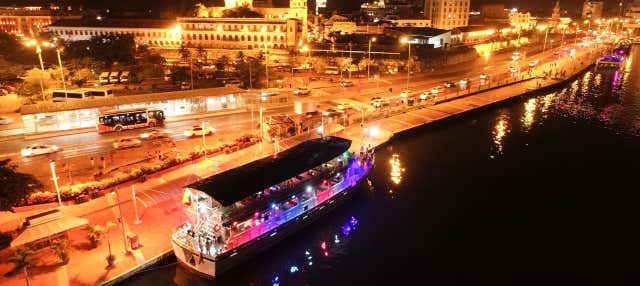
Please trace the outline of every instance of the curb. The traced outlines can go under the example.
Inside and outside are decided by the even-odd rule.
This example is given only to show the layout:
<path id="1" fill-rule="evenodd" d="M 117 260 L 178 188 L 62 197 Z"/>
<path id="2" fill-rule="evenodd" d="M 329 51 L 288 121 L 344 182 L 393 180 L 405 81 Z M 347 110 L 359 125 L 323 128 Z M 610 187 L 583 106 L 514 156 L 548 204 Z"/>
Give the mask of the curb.
<path id="1" fill-rule="evenodd" d="M 152 258 L 147 260 L 143 263 L 126 270 L 122 273 L 117 275 L 110 279 L 106 281 L 101 282 L 97 285 L 105 286 L 109 286 L 116 285 L 120 283 L 134 275 L 144 270 L 149 268 L 160 261 L 164 259 L 173 255 L 173 249 L 172 248 L 163 251 L 157 255 Z"/>

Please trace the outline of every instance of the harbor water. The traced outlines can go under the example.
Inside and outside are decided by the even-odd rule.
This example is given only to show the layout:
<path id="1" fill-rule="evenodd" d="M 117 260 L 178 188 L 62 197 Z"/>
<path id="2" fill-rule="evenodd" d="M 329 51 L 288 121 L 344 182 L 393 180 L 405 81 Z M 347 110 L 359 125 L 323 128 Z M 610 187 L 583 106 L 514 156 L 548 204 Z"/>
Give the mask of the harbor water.
<path id="1" fill-rule="evenodd" d="M 590 71 L 555 93 L 541 94 L 471 114 L 459 119 L 419 130 L 394 140 L 376 152 L 376 166 L 369 177 L 370 185 L 365 183 L 350 201 L 313 224 L 243 264 L 210 281 L 189 273 L 172 260 L 129 278 L 123 285 L 433 285 L 473 285 L 491 283 L 523 285 L 637 285 L 640 281 L 637 268 L 640 251 L 640 236 L 636 230 L 640 214 L 640 47 L 634 47 L 621 70 Z"/>

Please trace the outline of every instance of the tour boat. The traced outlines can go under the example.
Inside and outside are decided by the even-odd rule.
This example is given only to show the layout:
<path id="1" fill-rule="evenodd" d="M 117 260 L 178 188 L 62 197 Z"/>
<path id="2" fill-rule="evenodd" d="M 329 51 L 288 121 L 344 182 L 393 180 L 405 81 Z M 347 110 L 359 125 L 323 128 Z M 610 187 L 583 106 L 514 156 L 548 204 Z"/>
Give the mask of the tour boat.
<path id="1" fill-rule="evenodd" d="M 172 236 L 172 245 L 174 253 L 181 265 L 205 277 L 213 279 L 217 275 L 244 261 L 257 253 L 266 249 L 329 211 L 348 198 L 353 193 L 356 186 L 365 178 L 372 167 L 374 159 L 373 150 L 361 151 L 359 155 L 348 152 L 351 141 L 343 138 L 328 136 L 303 142 L 285 151 L 203 179 L 185 187 L 183 200 L 189 220 L 179 226 Z"/>

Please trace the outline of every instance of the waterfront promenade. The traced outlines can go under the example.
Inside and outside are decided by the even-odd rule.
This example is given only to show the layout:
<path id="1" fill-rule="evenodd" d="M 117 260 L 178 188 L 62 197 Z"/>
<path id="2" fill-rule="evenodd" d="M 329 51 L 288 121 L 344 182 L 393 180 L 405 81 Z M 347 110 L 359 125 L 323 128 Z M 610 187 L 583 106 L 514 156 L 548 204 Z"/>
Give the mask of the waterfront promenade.
<path id="1" fill-rule="evenodd" d="M 126 184 L 119 188 L 122 209 L 126 224 L 125 232 L 129 234 L 136 233 L 140 239 L 142 247 L 125 255 L 122 228 L 118 226 L 110 231 L 111 248 L 117 259 L 115 267 L 107 268 L 106 257 L 108 253 L 107 242 L 103 241 L 97 248 L 89 249 L 84 229 L 77 229 L 70 232 L 71 247 L 70 260 L 67 265 L 58 265 L 52 255 L 40 254 L 41 258 L 30 271 L 30 285 L 79 285 L 114 284 L 126 277 L 152 264 L 157 258 L 171 253 L 170 235 L 175 227 L 186 219 L 181 210 L 181 187 L 200 178 L 232 168 L 273 153 L 274 145 L 265 143 L 262 147 L 257 145 L 248 148 L 243 151 L 198 161 L 161 174 L 152 175 L 146 183 L 135 183 L 139 198 L 137 206 L 141 223 L 136 224 L 130 185 Z M 332 134 L 353 140 L 352 150 L 357 152 L 362 145 L 380 146 L 396 135 L 420 126 L 441 121 L 525 95 L 537 89 L 551 89 L 565 80 L 589 67 L 599 53 L 596 49 L 579 51 L 573 61 L 566 59 L 557 61 L 554 68 L 567 71 L 564 78 L 535 78 L 475 93 L 461 94 L 456 97 L 441 98 L 436 104 L 396 108 L 385 114 L 375 113 L 365 114 L 364 125 L 360 126 L 361 118 L 352 118 L 353 123 Z M 65 214 L 87 218 L 91 224 L 104 224 L 108 221 L 117 223 L 118 212 L 116 196 L 107 195 L 82 204 L 66 206 L 61 210 Z M 307 139 L 318 137 L 318 133 L 309 133 L 282 140 L 280 144 L 281 151 Z M 25 285 L 24 273 L 5 275 L 0 279 L 0 285 Z M 6 250 L 0 265 L 0 273 L 6 274 L 14 266 L 6 261 Z M 549 66 L 541 66 L 540 70 L 548 70 Z M 147 195 L 154 200 L 144 200 Z M 333 130 L 327 128 L 328 134 Z"/>

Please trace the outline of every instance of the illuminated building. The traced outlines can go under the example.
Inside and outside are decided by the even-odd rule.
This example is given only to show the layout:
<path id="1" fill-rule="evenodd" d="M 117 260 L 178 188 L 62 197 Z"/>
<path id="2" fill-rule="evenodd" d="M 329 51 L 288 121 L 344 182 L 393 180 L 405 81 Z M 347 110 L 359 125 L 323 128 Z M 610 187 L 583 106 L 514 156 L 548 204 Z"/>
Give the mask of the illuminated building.
<path id="1" fill-rule="evenodd" d="M 172 20 L 149 20 L 143 19 L 139 20 L 119 19 L 87 20 L 71 19 L 69 20 L 61 20 L 49 26 L 48 30 L 56 35 L 57 37 L 66 41 L 73 41 L 88 40 L 96 36 L 121 35 L 133 35 L 134 39 L 137 44 L 160 48 L 178 48 L 181 44 L 181 37 L 179 29 L 176 29 L 176 22 Z"/>
<path id="2" fill-rule="evenodd" d="M 452 28 L 467 26 L 469 18 L 469 8 L 470 0 L 425 0 L 424 13 L 425 17 L 430 20 L 433 28 L 449 30 L 454 29 Z"/>
<path id="3" fill-rule="evenodd" d="M 81 17 L 77 15 L 70 15 L 63 11 L 58 11 L 56 6 L 52 7 L 57 10 L 49 9 L 43 9 L 37 6 L 35 7 L 0 7 L 0 31 L 16 35 L 33 36 L 41 32 L 46 31 L 47 26 L 60 19 L 78 19 Z"/>
<path id="4" fill-rule="evenodd" d="M 600 19 L 602 16 L 603 6 L 603 2 L 601 1 L 585 1 L 584 6 L 583 4 L 582 17 L 584 19 Z"/>
<path id="5" fill-rule="evenodd" d="M 640 28 L 640 0 L 637 0 L 627 5 L 624 22 L 624 27 L 630 29 L 634 29 Z"/>

